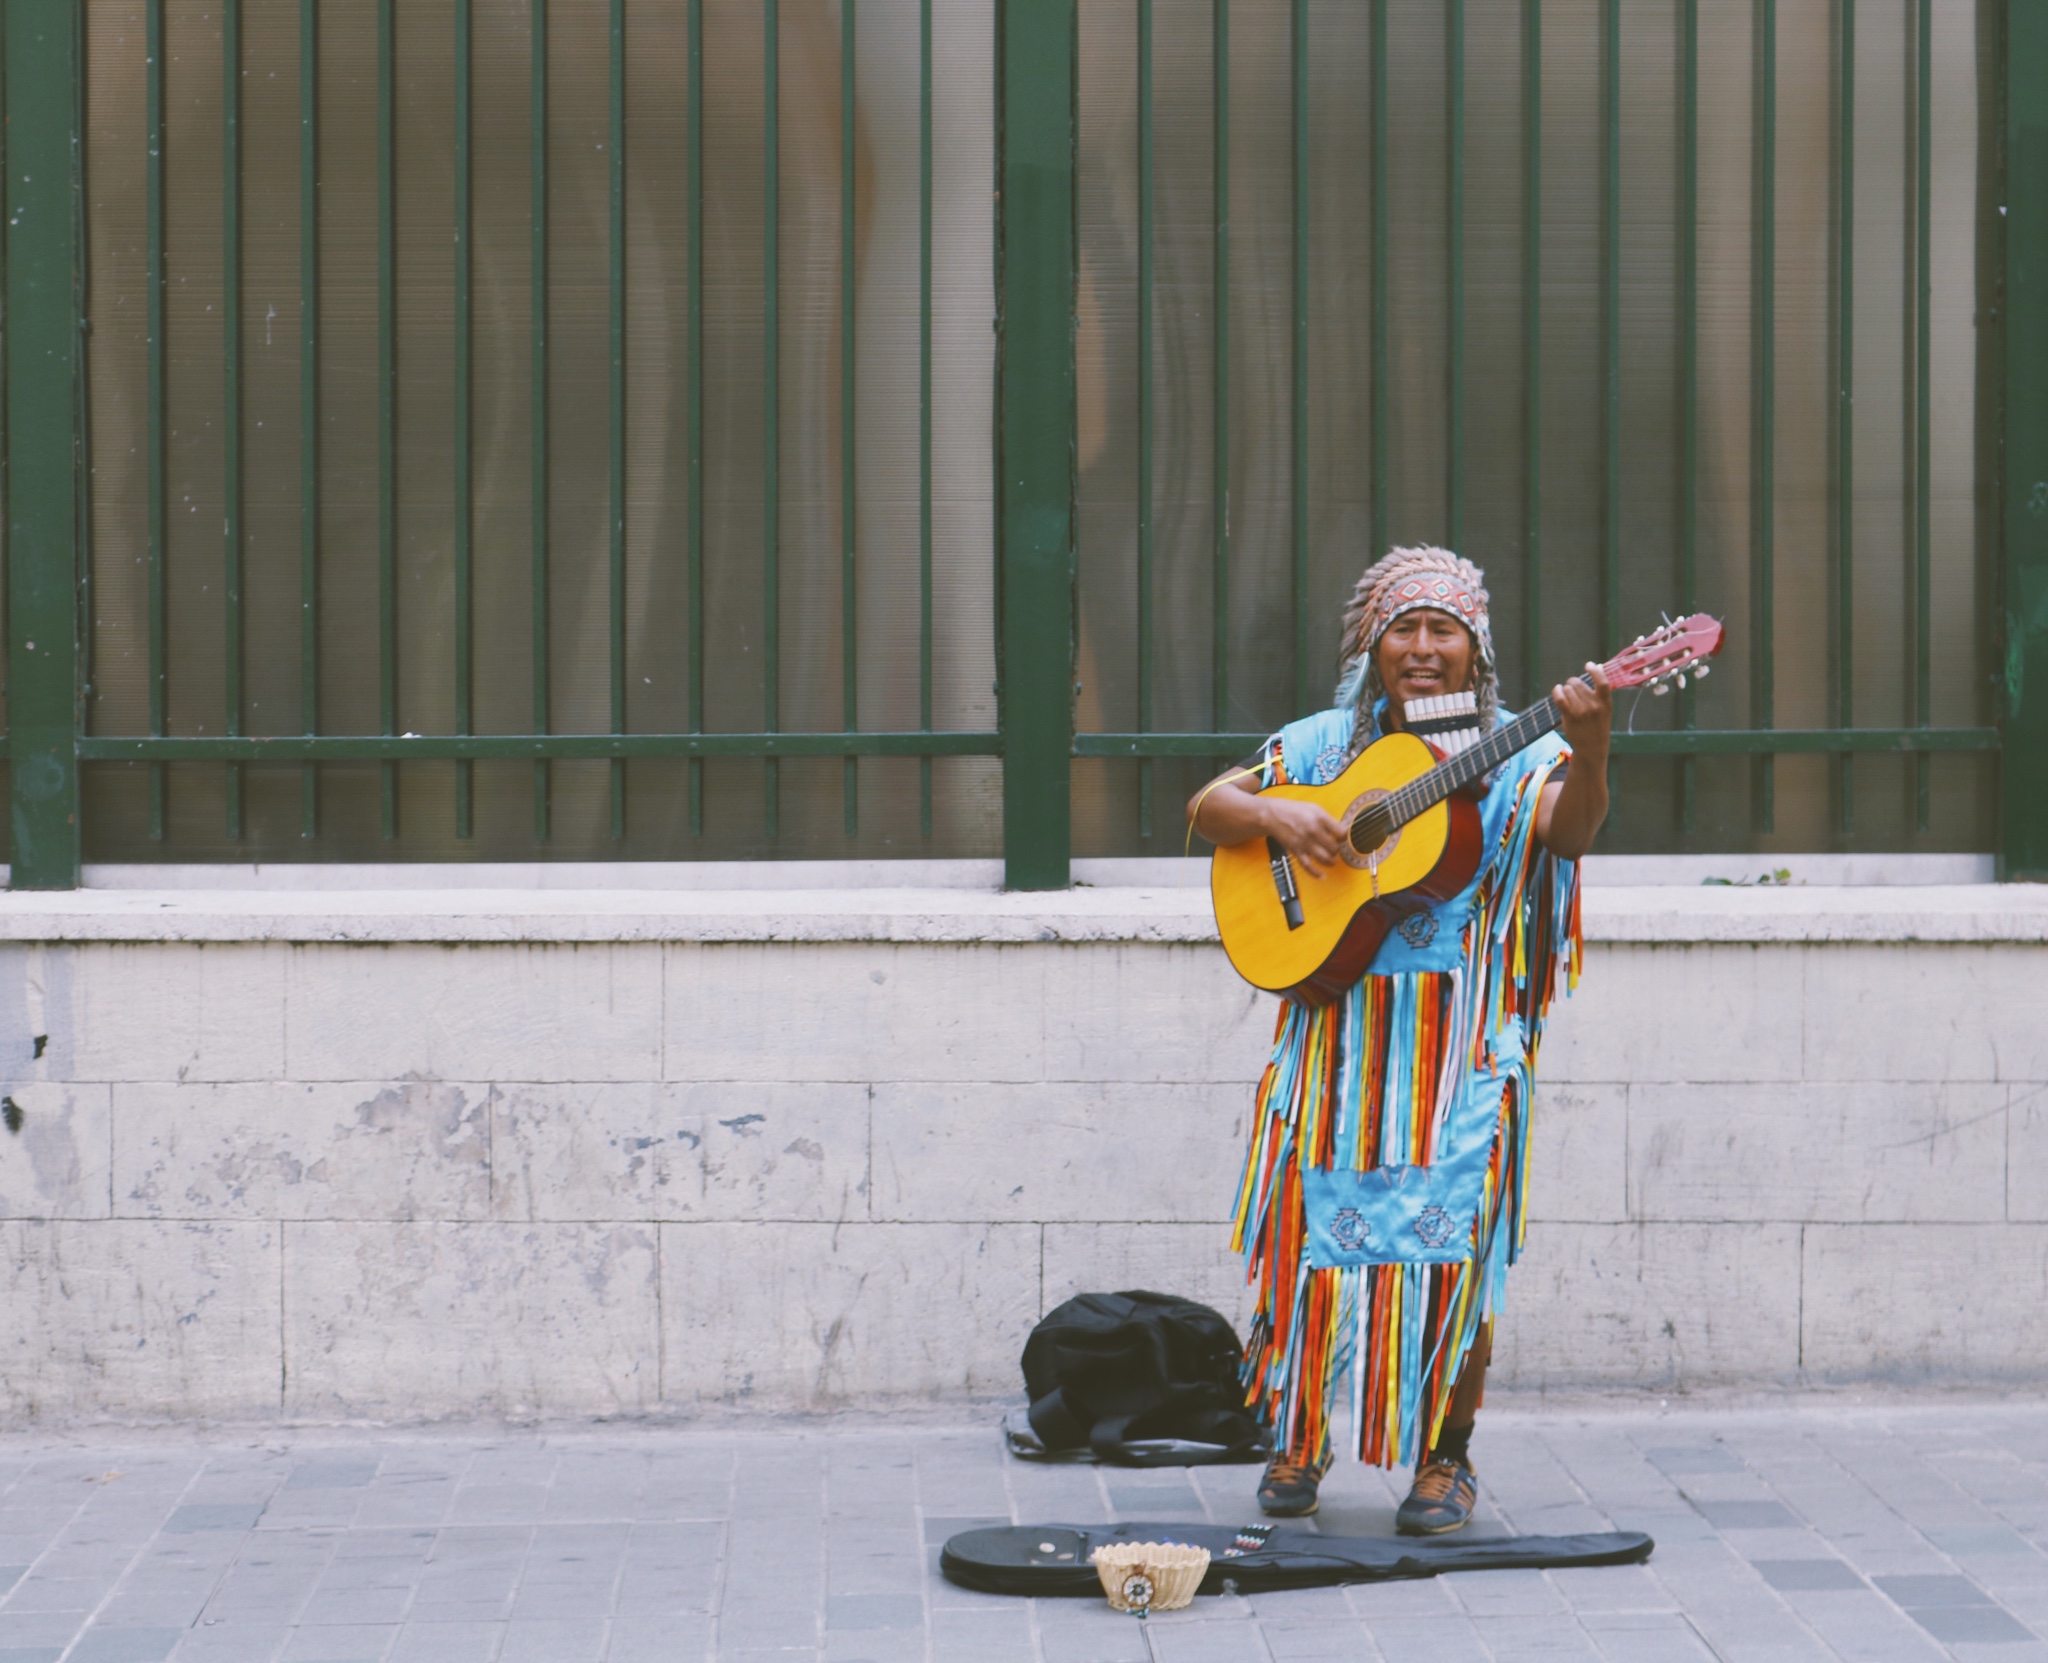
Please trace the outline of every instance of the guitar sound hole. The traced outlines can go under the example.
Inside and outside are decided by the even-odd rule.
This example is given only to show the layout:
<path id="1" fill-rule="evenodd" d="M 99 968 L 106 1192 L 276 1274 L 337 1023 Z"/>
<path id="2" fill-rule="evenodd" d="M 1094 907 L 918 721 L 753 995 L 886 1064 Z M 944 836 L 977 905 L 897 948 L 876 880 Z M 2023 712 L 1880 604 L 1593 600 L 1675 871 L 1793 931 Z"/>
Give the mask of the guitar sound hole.
<path id="1" fill-rule="evenodd" d="M 1399 845 L 1400 829 L 1388 827 L 1385 813 L 1375 808 L 1389 793 L 1377 788 L 1364 793 L 1352 802 L 1345 815 L 1347 835 L 1339 852 L 1348 865 L 1365 870 L 1374 856 L 1383 861 Z"/>

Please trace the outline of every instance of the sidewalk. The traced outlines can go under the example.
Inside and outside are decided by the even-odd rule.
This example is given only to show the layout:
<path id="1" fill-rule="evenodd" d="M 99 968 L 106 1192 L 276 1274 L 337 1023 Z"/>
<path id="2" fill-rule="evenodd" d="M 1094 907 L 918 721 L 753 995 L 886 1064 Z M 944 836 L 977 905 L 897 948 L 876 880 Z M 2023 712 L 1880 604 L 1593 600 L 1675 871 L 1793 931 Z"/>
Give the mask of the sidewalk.
<path id="1" fill-rule="evenodd" d="M 1144 1626 L 1092 1600 L 1029 1602 L 962 1593 L 936 1577 L 937 1544 L 969 1524 L 1124 1518 L 1251 1520 L 1255 1468 L 1144 1472 L 1033 1466 L 1006 1460 L 989 1417 L 525 1428 L 110 1430 L 0 1436 L 0 1663 L 802 1663 L 1251 1663 L 1333 1659 L 1428 1663 L 1588 1659 L 1627 1663 L 1971 1660 L 2048 1663 L 2048 1407 L 2025 1401 L 1803 1398 L 1660 1410 L 1647 1401 L 1489 1407 L 1477 1442 L 1487 1532 L 1644 1528 L 1659 1544 L 1648 1567 L 1470 1574 L 1428 1582 L 1210 1599 Z M 1388 1476 L 1351 1466 L 1332 1474 L 1320 1523 L 1341 1534 L 1387 1531 L 1398 1492 Z"/>

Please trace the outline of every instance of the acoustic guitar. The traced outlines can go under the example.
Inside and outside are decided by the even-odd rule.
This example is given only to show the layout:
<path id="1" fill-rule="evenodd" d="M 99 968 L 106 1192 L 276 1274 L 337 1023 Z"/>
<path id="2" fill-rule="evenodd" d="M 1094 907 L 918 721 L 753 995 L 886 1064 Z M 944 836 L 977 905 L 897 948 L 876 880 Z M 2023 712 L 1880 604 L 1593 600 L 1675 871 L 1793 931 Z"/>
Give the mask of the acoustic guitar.
<path id="1" fill-rule="evenodd" d="M 1267 788 L 1282 797 L 1321 804 L 1343 828 L 1339 862 L 1318 879 L 1299 868 L 1275 839 L 1255 839 L 1214 850 L 1211 895 L 1222 940 L 1233 967 L 1251 984 L 1307 1005 L 1329 1004 L 1362 976 L 1386 935 L 1406 917 L 1461 893 L 1478 871 L 1484 854 L 1478 805 L 1466 788 L 1559 725 L 1559 711 L 1547 696 L 1505 726 L 1480 735 L 1472 694 L 1413 701 L 1404 710 L 1405 727 L 1368 746 L 1334 782 L 1320 786 L 1289 784 Z M 1702 676 L 1723 642 L 1723 626 L 1711 616 L 1695 613 L 1639 638 L 1602 667 L 1612 689 L 1646 687 L 1663 694 L 1693 671 Z"/>

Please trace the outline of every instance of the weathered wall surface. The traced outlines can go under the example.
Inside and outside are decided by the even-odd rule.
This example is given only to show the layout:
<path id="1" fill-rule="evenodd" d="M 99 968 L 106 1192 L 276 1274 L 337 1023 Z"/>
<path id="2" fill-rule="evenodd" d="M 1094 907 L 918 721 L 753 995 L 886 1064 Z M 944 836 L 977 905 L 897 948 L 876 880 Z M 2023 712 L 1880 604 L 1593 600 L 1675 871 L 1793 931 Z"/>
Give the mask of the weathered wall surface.
<path id="1" fill-rule="evenodd" d="M 583 897 L 7 897 L 0 949 L 0 1069 L 20 1130 L 0 1133 L 0 1402 L 12 1416 L 280 1412 L 305 1416 L 648 1412 L 714 1400 L 789 1406 L 1014 1390 L 1017 1350 L 1035 1318 L 1074 1290 L 1144 1284 L 1191 1292 L 1243 1316 L 1225 1221 L 1273 1007 L 1238 983 L 1210 938 L 1201 893 L 1076 893 L 1069 897 L 886 895 Z M 1803 1379 L 2048 1380 L 2048 895 L 1987 888 L 1933 892 L 1591 891 L 1585 982 L 1557 1012 L 1542 1061 L 1530 1243 L 1501 1332 L 1500 1378 L 1517 1386 L 1758 1384 Z"/>

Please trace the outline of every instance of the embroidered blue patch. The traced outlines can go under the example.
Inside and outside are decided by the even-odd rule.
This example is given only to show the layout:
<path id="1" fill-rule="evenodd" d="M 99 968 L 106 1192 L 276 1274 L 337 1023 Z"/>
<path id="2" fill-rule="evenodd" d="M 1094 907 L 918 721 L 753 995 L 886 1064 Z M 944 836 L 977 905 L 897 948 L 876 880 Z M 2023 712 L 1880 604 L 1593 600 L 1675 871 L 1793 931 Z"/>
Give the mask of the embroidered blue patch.
<path id="1" fill-rule="evenodd" d="M 1334 781 L 1341 771 L 1346 747 L 1332 745 L 1317 756 L 1314 763 L 1318 783 L 1328 784 Z"/>
<path id="2" fill-rule="evenodd" d="M 1398 1165 L 1358 1171 L 1307 1167 L 1300 1172 L 1307 1227 L 1306 1254 L 1312 1269 L 1331 1269 L 1379 1263 L 1458 1262 L 1469 1254 L 1472 1229 L 1481 1199 L 1491 1139 L 1482 1137 L 1432 1167 Z"/>
<path id="3" fill-rule="evenodd" d="M 1417 1238 L 1427 1247 L 1432 1249 L 1441 1248 L 1450 1240 L 1455 1231 L 1455 1222 L 1442 1206 L 1432 1205 L 1425 1208 L 1415 1220 L 1413 1230 Z"/>
<path id="4" fill-rule="evenodd" d="M 1402 938 L 1410 947 L 1419 951 L 1429 946 L 1434 940 L 1438 931 L 1438 919 L 1433 911 L 1421 911 L 1412 914 L 1401 921 L 1397 928 Z"/>
<path id="5" fill-rule="evenodd" d="M 1355 1251 L 1363 1246 L 1372 1234 L 1371 1226 L 1355 1208 L 1345 1207 L 1336 1212 L 1331 1223 L 1331 1237 L 1338 1245 L 1348 1251 Z"/>

